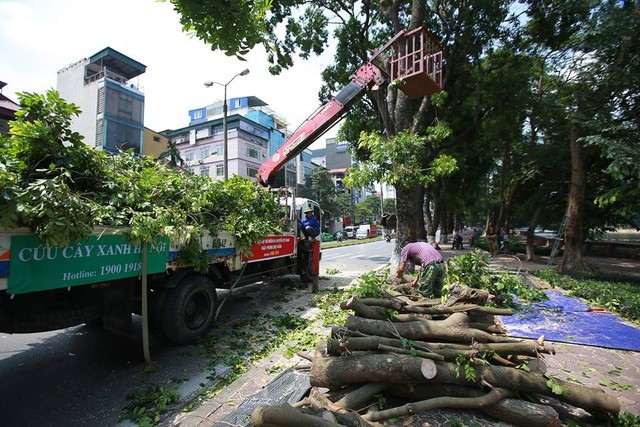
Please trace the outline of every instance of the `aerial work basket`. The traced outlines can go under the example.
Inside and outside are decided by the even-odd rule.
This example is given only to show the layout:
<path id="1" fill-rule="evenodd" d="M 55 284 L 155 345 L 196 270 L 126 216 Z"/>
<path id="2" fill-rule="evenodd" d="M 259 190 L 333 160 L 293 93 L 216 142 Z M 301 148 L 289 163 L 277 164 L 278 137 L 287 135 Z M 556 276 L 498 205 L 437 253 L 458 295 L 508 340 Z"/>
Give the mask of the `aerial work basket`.
<path id="1" fill-rule="evenodd" d="M 442 90 L 442 47 L 433 35 L 422 27 L 411 31 L 400 33 L 382 49 L 388 61 L 389 78 L 391 82 L 399 81 L 399 88 L 410 98 L 414 99 L 429 95 Z"/>

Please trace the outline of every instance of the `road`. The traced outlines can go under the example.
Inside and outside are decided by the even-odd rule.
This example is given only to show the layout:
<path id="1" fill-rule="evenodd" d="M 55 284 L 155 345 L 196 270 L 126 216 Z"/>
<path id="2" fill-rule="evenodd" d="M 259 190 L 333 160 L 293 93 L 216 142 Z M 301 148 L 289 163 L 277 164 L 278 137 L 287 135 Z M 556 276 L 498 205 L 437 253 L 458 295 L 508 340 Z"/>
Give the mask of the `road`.
<path id="1" fill-rule="evenodd" d="M 156 372 L 146 372 L 139 339 L 132 337 L 124 337 L 83 325 L 59 331 L 35 334 L 15 335 L 0 334 L 0 408 L 3 426 L 112 426 L 118 423 L 122 409 L 126 404 L 126 397 L 132 390 L 145 385 L 169 385 L 179 383 L 181 392 L 187 393 L 198 389 L 200 383 L 206 383 L 206 369 L 207 363 L 196 346 L 175 347 L 158 336 L 152 336 L 152 359 L 160 365 Z M 323 250 L 321 274 L 332 274 L 350 278 L 384 265 L 390 257 L 393 244 L 380 241 Z M 221 324 L 243 314 L 243 310 L 265 303 L 251 298 L 253 290 L 261 285 L 246 286 L 226 302 L 220 314 Z M 219 291 L 220 298 L 227 291 Z"/>

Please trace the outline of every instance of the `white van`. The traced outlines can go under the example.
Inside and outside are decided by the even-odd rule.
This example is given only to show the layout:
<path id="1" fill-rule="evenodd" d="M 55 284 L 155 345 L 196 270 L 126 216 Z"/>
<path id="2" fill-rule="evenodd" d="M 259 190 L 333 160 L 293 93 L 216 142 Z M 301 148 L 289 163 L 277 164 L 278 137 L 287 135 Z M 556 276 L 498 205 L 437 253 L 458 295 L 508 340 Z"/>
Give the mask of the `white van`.
<path id="1" fill-rule="evenodd" d="M 356 233 L 359 227 L 357 226 L 347 226 L 343 228 L 347 238 L 356 238 Z"/>
<path id="2" fill-rule="evenodd" d="M 367 239 L 369 236 L 369 230 L 365 228 L 361 228 L 356 231 L 356 239 Z"/>

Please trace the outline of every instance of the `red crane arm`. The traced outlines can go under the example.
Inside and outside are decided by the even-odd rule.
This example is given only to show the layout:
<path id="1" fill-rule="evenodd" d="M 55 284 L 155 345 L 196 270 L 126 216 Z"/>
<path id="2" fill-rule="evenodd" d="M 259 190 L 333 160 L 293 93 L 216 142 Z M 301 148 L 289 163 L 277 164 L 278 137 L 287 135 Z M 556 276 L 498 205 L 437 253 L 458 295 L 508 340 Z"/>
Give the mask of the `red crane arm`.
<path id="1" fill-rule="evenodd" d="M 381 85 L 386 81 L 387 77 L 380 68 L 370 62 L 361 67 L 351 78 L 350 83 L 328 102 L 313 113 L 287 140 L 283 145 L 260 166 L 258 173 L 258 178 L 263 185 L 270 185 L 284 165 L 299 154 L 336 124 L 348 111 L 353 104 L 367 91 L 377 85 Z"/>
<path id="2" fill-rule="evenodd" d="M 360 67 L 350 79 L 350 83 L 328 102 L 321 107 L 306 120 L 281 147 L 260 166 L 257 176 L 263 185 L 270 185 L 284 165 L 299 154 L 336 124 L 348 111 L 354 102 L 360 98 L 365 92 L 388 81 L 400 81 L 399 89 L 414 99 L 442 90 L 442 49 L 438 41 L 424 28 L 418 28 L 409 32 L 401 31 L 374 54 L 368 63 Z M 388 63 L 388 70 L 381 69 L 374 61 L 380 57 L 384 58 L 380 63 Z"/>

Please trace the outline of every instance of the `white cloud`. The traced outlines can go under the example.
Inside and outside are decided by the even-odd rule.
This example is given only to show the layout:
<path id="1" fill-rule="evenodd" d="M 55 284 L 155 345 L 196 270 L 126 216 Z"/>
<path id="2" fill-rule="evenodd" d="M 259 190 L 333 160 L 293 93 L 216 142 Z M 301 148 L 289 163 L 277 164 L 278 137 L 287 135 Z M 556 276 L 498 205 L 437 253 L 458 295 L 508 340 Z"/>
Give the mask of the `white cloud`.
<path id="1" fill-rule="evenodd" d="M 254 95 L 268 103 L 270 107 L 288 120 L 293 130 L 320 106 L 317 95 L 321 84 L 321 71 L 331 60 L 331 53 L 305 61 L 298 59 L 294 67 L 278 76 L 268 74 L 266 55 L 261 47 L 254 49 L 243 62 L 219 52 L 214 52 L 201 41 L 182 32 L 178 14 L 174 12 L 170 3 L 150 0 L 113 0 L 106 2 L 79 0 L 0 0 L 0 79 L 8 84 L 2 92 L 17 102 L 16 92 L 43 92 L 56 87 L 57 71 L 108 46 L 146 65 L 148 70 L 136 81 L 145 93 L 145 125 L 155 130 L 184 127 L 188 124 L 188 110 L 206 105 L 223 98 L 223 88 L 219 86 L 205 88 L 202 82 L 210 80 L 224 83 L 246 67 L 252 71 L 247 76 L 237 77 L 228 87 L 228 98 Z M 325 136 L 314 147 L 323 146 Z M 335 128 L 327 134 L 335 135 Z"/>

